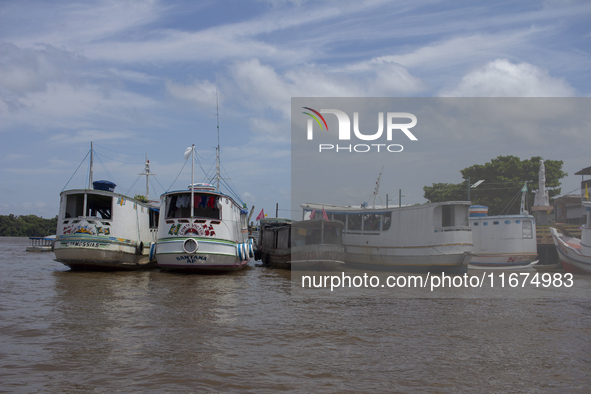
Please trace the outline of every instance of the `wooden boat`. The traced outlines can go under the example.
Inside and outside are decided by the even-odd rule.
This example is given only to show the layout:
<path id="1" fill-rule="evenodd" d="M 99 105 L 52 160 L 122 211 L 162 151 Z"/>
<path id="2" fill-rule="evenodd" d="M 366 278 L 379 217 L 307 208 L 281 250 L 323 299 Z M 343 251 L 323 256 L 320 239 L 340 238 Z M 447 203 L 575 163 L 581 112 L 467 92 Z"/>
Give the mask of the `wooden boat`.
<path id="1" fill-rule="evenodd" d="M 193 183 L 195 144 L 184 153 L 186 159 L 191 155 L 192 167 L 192 177 L 190 186 L 185 190 L 168 192 L 161 195 L 160 208 L 160 223 L 155 251 L 158 266 L 166 270 L 190 273 L 209 272 L 222 272 L 238 270 L 244 268 L 254 254 L 253 241 L 249 239 L 248 228 L 248 211 L 245 204 L 240 204 L 232 197 L 220 191 L 219 150 L 218 144 L 216 159 L 216 187 L 209 184 L 197 184 Z"/>
<path id="2" fill-rule="evenodd" d="M 468 268 L 487 268 L 514 269 L 530 267 L 537 261 L 536 227 L 535 218 L 525 210 L 525 194 L 527 190 L 525 186 L 522 190 L 522 197 L 520 214 L 488 216 L 488 207 L 479 205 L 470 206 L 469 217 L 474 245 L 473 255 Z"/>
<path id="3" fill-rule="evenodd" d="M 129 270 L 155 268 L 155 262 L 149 255 L 151 244 L 155 241 L 158 222 L 158 208 L 153 204 L 137 200 L 131 197 L 115 192 L 115 184 L 108 181 L 92 181 L 92 165 L 93 149 L 91 144 L 91 169 L 87 188 L 64 191 L 60 195 L 60 204 L 56 239 L 54 245 L 55 259 L 73 269 L 100 270 Z M 150 167 L 147 161 L 146 168 Z"/>
<path id="4" fill-rule="evenodd" d="M 331 221 L 337 220 L 344 223 L 343 236 L 346 264 L 366 268 L 377 268 L 416 272 L 438 272 L 461 273 L 466 272 L 473 246 L 471 229 L 468 223 L 468 212 L 470 201 L 456 201 L 397 207 L 383 207 L 377 206 L 369 207 L 365 204 L 357 207 L 307 203 L 302 205 L 304 221 L 308 219 L 312 212 L 324 210 Z"/>
<path id="5" fill-rule="evenodd" d="M 291 269 L 291 242 L 292 220 L 281 218 L 264 218 L 260 220 L 260 227 L 257 248 L 255 252 L 255 259 L 262 261 L 263 264 L 274 268 Z"/>
<path id="6" fill-rule="evenodd" d="M 26 247 L 26 252 L 51 252 L 56 236 L 54 235 L 44 237 L 29 237 L 30 245 Z"/>
<path id="7" fill-rule="evenodd" d="M 591 274 L 591 200 L 589 192 L 589 188 L 591 188 L 591 179 L 587 180 L 583 179 L 581 183 L 581 196 L 582 204 L 586 210 L 586 223 L 581 228 L 581 239 L 577 238 L 560 233 L 555 227 L 550 229 L 558 254 L 562 266 L 565 271 L 575 273 L 582 273 Z M 588 167 L 574 174 L 583 176 L 587 175 L 591 175 L 591 167 Z"/>
<path id="8" fill-rule="evenodd" d="M 337 268 L 344 265 L 345 255 L 345 250 L 342 241 L 344 223 L 337 221 L 329 221 L 322 219 L 316 219 L 314 220 L 299 221 L 292 224 L 292 236 L 291 259 L 292 269 L 305 270 L 329 270 Z"/>

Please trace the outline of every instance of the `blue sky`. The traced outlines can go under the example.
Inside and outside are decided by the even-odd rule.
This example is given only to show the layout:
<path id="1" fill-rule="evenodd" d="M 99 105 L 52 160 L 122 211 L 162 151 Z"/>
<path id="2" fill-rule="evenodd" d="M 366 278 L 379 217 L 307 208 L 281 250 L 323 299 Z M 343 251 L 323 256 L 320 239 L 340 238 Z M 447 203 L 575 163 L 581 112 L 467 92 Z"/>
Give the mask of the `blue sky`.
<path id="1" fill-rule="evenodd" d="M 476 2 L 422 1 L 268 1 L 98 1 L 94 2 L 50 1 L 0 2 L 0 214 L 33 214 L 52 218 L 57 212 L 60 193 L 94 142 L 102 164 L 95 165 L 95 179 L 111 179 L 117 183 L 119 192 L 144 194 L 145 179 L 138 180 L 146 153 L 158 180 L 152 187 L 151 198 L 169 188 L 183 167 L 185 147 L 195 144 L 204 167 L 208 170 L 215 159 L 216 134 L 216 95 L 218 91 L 222 167 L 244 202 L 273 216 L 278 202 L 281 216 L 290 216 L 290 99 L 296 97 L 587 97 L 591 94 L 591 4 L 587 1 Z M 564 193 L 576 187 L 579 180 L 571 174 L 589 165 L 588 135 L 556 135 L 537 150 L 547 159 L 563 160 L 570 179 L 563 189 Z M 504 152 L 479 155 L 479 162 L 445 161 L 447 176 L 434 179 L 414 173 L 426 186 L 434 182 L 460 182 L 459 170 L 473 164 L 482 164 Z M 84 187 L 87 169 L 83 163 L 67 188 Z M 190 171 L 187 165 L 172 188 L 184 188 L 189 183 Z M 379 168 L 367 176 L 367 194 L 371 193 Z M 407 203 L 424 202 L 419 186 Z M 566 147 L 559 152 L 550 149 L 558 145 Z"/>

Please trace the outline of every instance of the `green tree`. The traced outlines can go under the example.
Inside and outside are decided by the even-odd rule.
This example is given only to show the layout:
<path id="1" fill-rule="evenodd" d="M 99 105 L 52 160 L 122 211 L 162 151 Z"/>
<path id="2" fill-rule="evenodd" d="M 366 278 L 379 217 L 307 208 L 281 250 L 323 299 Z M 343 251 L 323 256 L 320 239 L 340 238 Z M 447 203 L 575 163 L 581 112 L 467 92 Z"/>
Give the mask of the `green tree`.
<path id="1" fill-rule="evenodd" d="M 528 186 L 528 193 L 527 197 L 529 204 L 533 204 L 534 198 L 533 190 L 538 190 L 538 175 L 541 157 L 535 156 L 530 159 L 522 160 L 515 156 L 500 156 L 483 165 L 474 165 L 460 171 L 465 182 L 458 184 L 446 184 L 440 183 L 424 187 L 424 197 L 431 202 L 468 200 L 468 178 L 472 184 L 479 180 L 486 181 L 476 188 L 470 189 L 470 199 L 473 204 L 488 206 L 490 215 L 519 213 L 521 190 L 526 181 Z M 568 175 L 562 169 L 563 161 L 549 160 L 544 161 L 546 175 L 546 188 L 551 199 L 555 196 L 560 194 L 560 180 Z"/>

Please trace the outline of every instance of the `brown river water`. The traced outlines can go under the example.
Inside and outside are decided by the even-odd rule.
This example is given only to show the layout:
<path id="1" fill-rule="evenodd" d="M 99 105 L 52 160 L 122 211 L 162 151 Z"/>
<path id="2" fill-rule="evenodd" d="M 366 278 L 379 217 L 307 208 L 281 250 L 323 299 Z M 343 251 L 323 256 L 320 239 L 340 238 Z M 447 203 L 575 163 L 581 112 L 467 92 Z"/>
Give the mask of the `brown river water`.
<path id="1" fill-rule="evenodd" d="M 587 393 L 591 391 L 591 276 L 574 276 L 578 297 L 475 297 L 392 297 L 360 291 L 335 296 L 337 291 L 293 291 L 290 272 L 255 266 L 253 261 L 244 271 L 221 275 L 178 275 L 157 270 L 140 272 L 73 272 L 53 259 L 53 253 L 25 253 L 28 238 L 0 238 L 0 393 L 67 393 L 254 392 L 258 393 L 287 392 L 416 392 L 437 393 L 460 392 Z"/>

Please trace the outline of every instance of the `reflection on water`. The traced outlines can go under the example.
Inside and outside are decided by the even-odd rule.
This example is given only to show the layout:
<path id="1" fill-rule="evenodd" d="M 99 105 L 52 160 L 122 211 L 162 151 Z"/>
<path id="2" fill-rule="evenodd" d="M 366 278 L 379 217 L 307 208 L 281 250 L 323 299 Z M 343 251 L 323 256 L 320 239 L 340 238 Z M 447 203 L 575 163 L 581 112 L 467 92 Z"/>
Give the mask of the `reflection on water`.
<path id="1" fill-rule="evenodd" d="M 591 383 L 591 305 L 588 297 L 563 299 L 431 298 L 396 298 L 372 292 L 342 295 L 323 291 L 293 292 L 290 272 L 256 267 L 225 275 L 186 275 L 161 272 L 71 272 L 48 253 L 26 253 L 27 238 L 0 238 L 0 392 L 122 392 L 202 391 L 391 392 L 586 392 Z"/>

